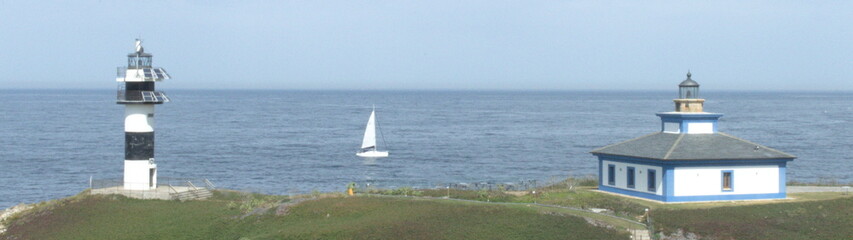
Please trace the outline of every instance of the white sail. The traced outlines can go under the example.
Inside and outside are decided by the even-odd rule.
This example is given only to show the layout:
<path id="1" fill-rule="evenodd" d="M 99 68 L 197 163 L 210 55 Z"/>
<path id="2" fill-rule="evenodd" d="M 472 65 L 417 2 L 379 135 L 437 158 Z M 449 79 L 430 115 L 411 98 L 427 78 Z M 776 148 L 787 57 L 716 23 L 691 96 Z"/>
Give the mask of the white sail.
<path id="1" fill-rule="evenodd" d="M 375 119 L 375 111 L 376 110 L 372 111 L 367 124 L 366 127 L 365 131 L 362 145 L 362 149 L 366 148 L 375 147 L 376 145 Z"/>

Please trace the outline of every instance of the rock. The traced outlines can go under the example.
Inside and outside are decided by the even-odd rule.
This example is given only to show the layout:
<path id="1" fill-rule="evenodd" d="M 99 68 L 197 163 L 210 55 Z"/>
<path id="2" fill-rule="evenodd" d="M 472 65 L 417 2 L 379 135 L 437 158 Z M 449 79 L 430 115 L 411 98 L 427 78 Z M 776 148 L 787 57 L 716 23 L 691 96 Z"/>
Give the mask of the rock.
<path id="1" fill-rule="evenodd" d="M 600 213 L 609 211 L 608 209 L 596 208 L 589 208 L 589 210 L 595 213 Z"/>
<path id="2" fill-rule="evenodd" d="M 667 240 L 697 240 L 702 238 L 694 233 L 688 232 L 683 231 L 682 229 L 678 229 L 677 231 L 669 235 L 665 235 L 660 239 Z"/>
<path id="3" fill-rule="evenodd" d="M 16 205 L 7 209 L 0 211 L 0 234 L 1 234 L 5 233 L 6 229 L 6 220 L 11 217 L 18 213 L 31 209 L 34 206 L 21 203 L 21 204 Z"/>

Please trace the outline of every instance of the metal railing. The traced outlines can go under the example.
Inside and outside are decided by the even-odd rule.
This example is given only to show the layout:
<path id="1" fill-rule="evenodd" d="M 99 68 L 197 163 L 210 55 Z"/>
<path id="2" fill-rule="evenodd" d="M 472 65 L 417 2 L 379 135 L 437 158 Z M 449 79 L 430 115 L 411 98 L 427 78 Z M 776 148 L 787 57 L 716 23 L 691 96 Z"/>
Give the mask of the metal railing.
<path id="1" fill-rule="evenodd" d="M 204 179 L 204 182 L 207 188 L 210 189 L 216 189 L 215 185 L 207 179 Z"/>
<path id="2" fill-rule="evenodd" d="M 182 178 L 162 177 L 158 177 L 158 184 L 168 184 L 174 186 L 188 187 L 192 186 L 193 187 L 200 188 L 215 189 L 207 186 L 209 185 L 205 183 L 210 181 L 204 178 Z M 203 187 L 197 187 L 201 185 Z"/>
<path id="3" fill-rule="evenodd" d="M 156 188 L 152 190 L 133 190 L 136 189 L 145 189 L 150 187 L 150 185 L 145 183 L 132 183 L 124 184 L 123 179 L 99 179 L 90 181 L 90 194 L 118 194 L 133 198 L 148 199 L 170 199 L 170 195 L 174 189 L 170 189 L 168 185 L 160 184 L 158 183 Z"/>
<path id="4" fill-rule="evenodd" d="M 117 67 L 117 78 L 126 78 L 127 68 L 128 67 Z"/>
<path id="5" fill-rule="evenodd" d="M 120 103 L 161 103 L 170 102 L 170 100 L 164 92 L 160 91 L 126 91 L 122 85 L 120 84 L 117 90 L 117 95 L 116 100 Z"/>
<path id="6" fill-rule="evenodd" d="M 131 76 L 132 79 L 137 79 L 135 81 L 157 81 L 165 79 L 169 79 L 172 77 L 166 73 L 164 69 L 160 67 L 146 66 L 135 68 L 131 68 L 131 74 L 135 74 L 135 76 Z M 122 79 L 118 81 L 124 82 L 128 80 L 128 67 L 117 67 L 117 71 L 116 73 L 117 79 Z M 150 74 L 153 72 L 157 72 L 159 74 Z"/>
<path id="7" fill-rule="evenodd" d="M 655 231 L 654 222 L 649 211 L 649 209 L 646 209 L 646 224 L 649 236 L 652 240 L 658 240 L 658 236 L 657 236 Z"/>

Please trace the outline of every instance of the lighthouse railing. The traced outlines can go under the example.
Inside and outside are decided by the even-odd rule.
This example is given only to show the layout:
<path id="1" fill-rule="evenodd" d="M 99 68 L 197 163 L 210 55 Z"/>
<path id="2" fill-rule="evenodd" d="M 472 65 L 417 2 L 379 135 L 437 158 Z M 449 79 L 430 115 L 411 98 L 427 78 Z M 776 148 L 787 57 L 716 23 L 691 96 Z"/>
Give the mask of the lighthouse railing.
<path id="1" fill-rule="evenodd" d="M 90 184 L 90 194 L 117 194 L 135 198 L 148 199 L 171 199 L 172 196 L 188 190 L 196 191 L 204 189 L 210 190 L 214 190 L 213 185 L 208 179 L 202 178 L 180 178 L 158 177 L 156 185 L 156 188 L 145 190 L 137 190 L 151 187 L 146 183 L 131 183 L 125 184 L 123 179 L 119 178 L 103 179 L 91 179 Z"/>
<path id="2" fill-rule="evenodd" d="M 216 188 L 214 184 L 207 179 L 204 179 L 204 183 L 205 183 L 208 189 L 214 189 Z"/>
<path id="3" fill-rule="evenodd" d="M 170 184 L 168 184 L 168 186 L 170 190 L 170 194 L 176 194 L 179 192 Z"/>
<path id="4" fill-rule="evenodd" d="M 122 79 L 126 78 L 127 71 L 127 67 L 117 67 L 117 78 L 122 78 Z"/>
<path id="5" fill-rule="evenodd" d="M 124 84 L 118 84 L 117 89 L 117 101 L 121 101 L 125 99 L 126 99 L 126 93 Z"/>
<path id="6" fill-rule="evenodd" d="M 169 98 L 164 92 L 160 91 L 126 91 L 123 86 L 119 85 L 117 92 L 117 103 L 161 103 L 170 102 Z"/>

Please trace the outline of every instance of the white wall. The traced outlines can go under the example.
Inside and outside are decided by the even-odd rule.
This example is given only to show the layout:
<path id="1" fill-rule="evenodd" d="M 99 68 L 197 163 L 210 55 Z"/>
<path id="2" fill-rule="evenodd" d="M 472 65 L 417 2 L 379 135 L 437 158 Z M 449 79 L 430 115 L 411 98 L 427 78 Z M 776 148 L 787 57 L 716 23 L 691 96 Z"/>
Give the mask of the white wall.
<path id="1" fill-rule="evenodd" d="M 150 82 L 154 81 L 155 82 L 159 82 L 160 79 L 152 78 L 145 79 L 143 70 L 141 69 L 128 69 L 127 68 L 126 73 L 124 78 L 118 77 L 116 78 L 117 82 Z"/>
<path id="2" fill-rule="evenodd" d="M 687 122 L 687 133 L 690 134 L 710 134 L 714 133 L 714 123 L 710 122 Z"/>
<path id="3" fill-rule="evenodd" d="M 147 160 L 124 160 L 124 188 L 128 190 L 145 190 L 152 189 L 156 188 L 156 180 L 157 176 L 156 169 L 156 165 Z M 149 187 L 149 173 L 150 169 L 155 169 L 154 182 L 154 187 Z"/>
<path id="4" fill-rule="evenodd" d="M 144 77 L 143 72 L 141 69 L 126 69 L 125 78 L 117 77 L 117 82 L 142 82 L 144 81 Z"/>
<path id="5" fill-rule="evenodd" d="M 674 196 L 691 196 L 714 195 L 745 194 L 774 193 L 779 193 L 779 169 L 777 165 L 770 165 L 768 166 L 742 166 L 720 167 L 678 167 L 674 168 Z M 722 191 L 722 170 L 733 170 L 733 191 L 726 192 Z"/>
<path id="6" fill-rule="evenodd" d="M 153 132 L 154 122 L 154 117 L 148 117 L 149 115 L 154 113 L 154 104 L 126 104 L 125 119 L 125 132 Z"/>
<path id="7" fill-rule="evenodd" d="M 662 168 L 657 166 L 629 163 L 616 162 L 604 160 L 601 167 L 602 185 L 622 189 L 653 194 L 659 195 L 663 195 L 662 182 L 663 171 Z M 655 183 L 657 184 L 655 192 L 649 192 L 647 183 L 648 181 L 648 169 L 655 170 L 656 174 L 655 179 L 656 177 Z M 627 188 L 627 167 L 635 167 L 635 188 Z M 615 185 L 608 185 L 608 165 L 611 164 L 615 165 Z"/>

